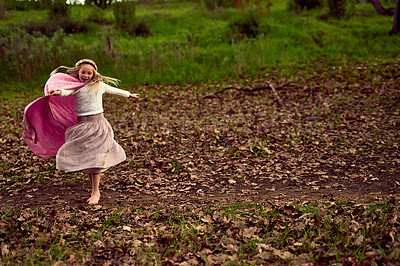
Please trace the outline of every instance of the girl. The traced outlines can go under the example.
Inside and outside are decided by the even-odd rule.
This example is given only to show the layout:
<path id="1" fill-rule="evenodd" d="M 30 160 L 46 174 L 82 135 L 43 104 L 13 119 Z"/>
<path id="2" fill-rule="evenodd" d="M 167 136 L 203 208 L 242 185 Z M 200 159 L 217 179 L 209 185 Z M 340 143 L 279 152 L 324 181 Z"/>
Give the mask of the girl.
<path id="1" fill-rule="evenodd" d="M 100 183 L 100 174 L 109 168 L 125 160 L 126 156 L 124 151 L 120 145 L 114 140 L 114 134 L 110 125 L 103 115 L 102 96 L 104 93 L 108 93 L 125 97 L 138 98 L 140 94 L 133 94 L 127 91 L 115 88 L 104 83 L 105 82 L 116 85 L 119 81 L 113 78 L 103 76 L 98 73 L 97 65 L 94 61 L 87 59 L 82 59 L 76 63 L 74 67 L 67 67 L 61 66 L 54 70 L 51 75 L 56 74 L 60 68 L 67 68 L 66 73 L 78 79 L 85 86 L 74 89 L 49 89 L 48 94 L 54 96 L 64 96 L 73 95 L 75 104 L 75 112 L 78 118 L 78 123 L 68 128 L 65 133 L 65 142 L 59 149 L 56 156 L 56 163 L 57 169 L 68 171 L 81 171 L 87 174 L 92 188 L 91 197 L 86 201 L 90 204 L 98 204 L 100 197 L 99 185 Z"/>

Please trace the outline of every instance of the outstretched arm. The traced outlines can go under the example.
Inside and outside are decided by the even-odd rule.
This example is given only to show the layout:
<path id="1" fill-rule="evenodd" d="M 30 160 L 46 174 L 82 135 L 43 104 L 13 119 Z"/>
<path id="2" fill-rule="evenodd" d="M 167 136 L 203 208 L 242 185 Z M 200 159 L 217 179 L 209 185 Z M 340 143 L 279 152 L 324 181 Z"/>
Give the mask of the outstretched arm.
<path id="1" fill-rule="evenodd" d="M 130 93 L 129 91 L 116 88 L 102 82 L 100 84 L 106 93 L 108 93 L 124 97 L 135 98 L 139 98 L 139 94 L 134 93 Z"/>

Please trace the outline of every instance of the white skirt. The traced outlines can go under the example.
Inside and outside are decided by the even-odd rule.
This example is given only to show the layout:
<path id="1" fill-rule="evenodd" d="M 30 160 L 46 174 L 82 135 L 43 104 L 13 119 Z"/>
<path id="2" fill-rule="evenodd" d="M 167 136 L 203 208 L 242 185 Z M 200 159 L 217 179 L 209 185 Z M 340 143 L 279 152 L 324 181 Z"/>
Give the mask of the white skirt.
<path id="1" fill-rule="evenodd" d="M 78 124 L 75 125 L 67 129 L 65 135 L 65 142 L 58 151 L 56 157 L 56 168 L 68 172 L 78 171 L 82 171 L 85 173 L 100 173 L 115 165 L 120 163 L 126 159 L 125 153 L 121 146 L 114 140 L 114 134 L 111 126 L 102 113 L 89 116 L 78 117 Z"/>

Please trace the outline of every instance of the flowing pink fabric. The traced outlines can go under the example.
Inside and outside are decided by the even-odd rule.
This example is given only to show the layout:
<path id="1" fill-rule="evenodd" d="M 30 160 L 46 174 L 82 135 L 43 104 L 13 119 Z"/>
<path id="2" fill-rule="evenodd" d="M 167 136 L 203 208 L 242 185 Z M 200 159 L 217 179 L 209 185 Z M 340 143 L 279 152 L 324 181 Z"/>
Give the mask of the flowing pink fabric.
<path id="1" fill-rule="evenodd" d="M 24 130 L 22 137 L 27 143 L 31 150 L 37 155 L 43 158 L 47 158 L 56 155 L 58 150 L 65 142 L 65 132 L 68 127 L 75 125 L 78 121 L 75 111 L 74 99 L 72 95 L 64 97 L 52 96 L 48 95 L 48 90 L 71 89 L 77 89 L 82 88 L 85 84 L 80 82 L 78 79 L 66 74 L 58 73 L 49 78 L 45 85 L 44 92 L 45 96 L 35 100 L 25 107 L 23 120 Z"/>

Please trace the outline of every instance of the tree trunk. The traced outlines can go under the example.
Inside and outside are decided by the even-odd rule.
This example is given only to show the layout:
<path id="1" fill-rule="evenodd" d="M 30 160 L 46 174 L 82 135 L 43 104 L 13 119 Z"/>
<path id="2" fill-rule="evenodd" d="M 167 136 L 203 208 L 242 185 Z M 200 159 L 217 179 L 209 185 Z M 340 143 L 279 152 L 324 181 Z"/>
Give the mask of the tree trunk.
<path id="1" fill-rule="evenodd" d="M 394 19 L 393 26 L 392 30 L 389 33 L 389 35 L 398 34 L 400 33 L 399 25 L 400 13 L 399 11 L 400 7 L 400 0 L 396 0 L 395 3 Z"/>
<path id="2" fill-rule="evenodd" d="M 390 16 L 394 14 L 393 10 L 391 9 L 385 9 L 381 4 L 379 0 L 369 0 L 374 7 L 378 14 L 385 15 L 390 15 Z"/>

